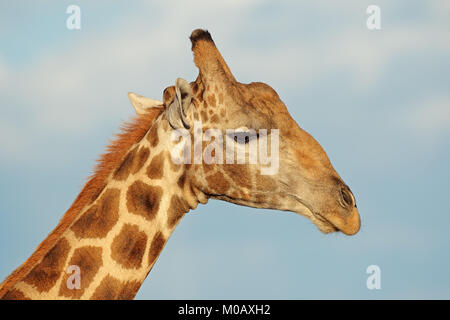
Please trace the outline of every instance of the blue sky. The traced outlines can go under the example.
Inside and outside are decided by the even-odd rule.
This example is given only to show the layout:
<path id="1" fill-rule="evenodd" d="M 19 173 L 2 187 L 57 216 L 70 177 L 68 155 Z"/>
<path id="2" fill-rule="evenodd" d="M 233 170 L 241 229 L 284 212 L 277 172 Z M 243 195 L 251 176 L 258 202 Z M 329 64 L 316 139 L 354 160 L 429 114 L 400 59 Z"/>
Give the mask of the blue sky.
<path id="1" fill-rule="evenodd" d="M 177 76 L 192 81 L 198 75 L 192 60 L 188 36 L 194 28 L 207 28 L 238 80 L 242 82 L 261 81 L 268 83 L 276 90 L 297 122 L 321 143 L 339 173 L 355 193 L 362 220 L 362 229 L 354 238 L 340 234 L 324 235 L 308 220 L 292 213 L 254 209 L 213 201 L 188 214 L 175 231 L 137 297 L 141 299 L 167 298 L 308 299 L 358 298 L 362 299 L 425 298 L 450 298 L 450 266 L 449 243 L 450 210 L 447 201 L 450 188 L 450 41 L 450 5 L 444 1 L 339 1 L 281 2 L 232 0 L 220 4 L 207 1 L 174 2 L 130 2 L 83 1 L 1 2 L 0 7 L 0 212 L 0 278 L 4 278 L 25 260 L 54 227 L 75 198 L 92 169 L 95 160 L 123 121 L 129 119 L 134 113 L 126 95 L 130 90 L 160 100 L 164 88 L 173 84 Z M 376 3 L 381 9 L 382 28 L 376 32 L 366 29 L 366 7 Z M 81 7 L 81 30 L 71 31 L 66 28 L 66 7 L 75 3 Z M 368 290 L 366 268 L 373 263 L 381 267 L 381 290 Z"/>

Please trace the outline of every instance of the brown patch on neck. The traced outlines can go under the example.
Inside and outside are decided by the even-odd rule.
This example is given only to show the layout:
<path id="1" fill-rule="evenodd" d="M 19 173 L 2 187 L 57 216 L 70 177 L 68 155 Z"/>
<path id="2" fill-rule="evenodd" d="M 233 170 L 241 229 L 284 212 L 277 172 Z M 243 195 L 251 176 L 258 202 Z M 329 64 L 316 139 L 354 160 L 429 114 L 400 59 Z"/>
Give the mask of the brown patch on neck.
<path id="1" fill-rule="evenodd" d="M 174 228 L 179 221 L 182 217 L 183 217 L 185 213 L 189 211 L 189 206 L 187 202 L 182 198 L 176 195 L 175 195 L 171 197 L 170 206 L 168 212 L 168 221 L 167 223 L 169 228 Z"/>
<path id="2" fill-rule="evenodd" d="M 153 157 L 150 164 L 147 169 L 147 176 L 151 179 L 160 179 L 163 177 L 164 171 L 164 166 L 165 154 L 166 153 L 162 152 L 161 153 Z"/>
<path id="3" fill-rule="evenodd" d="M 67 281 L 70 275 L 66 274 L 63 278 L 59 292 L 59 295 L 69 298 L 76 299 L 80 299 L 80 298 L 91 283 L 94 277 L 100 268 L 103 264 L 102 259 L 102 247 L 87 246 L 85 247 L 77 248 L 74 252 L 69 262 L 69 265 L 74 265 L 80 267 L 80 273 L 81 285 L 80 289 L 69 289 L 67 285 Z"/>
<path id="4" fill-rule="evenodd" d="M 145 147 L 141 147 L 135 159 L 133 168 L 131 169 L 131 173 L 134 174 L 135 174 L 140 171 L 140 170 L 144 165 L 149 157 L 150 153 L 150 151 L 149 149 Z"/>
<path id="5" fill-rule="evenodd" d="M 4 295 L 0 298 L 0 300 L 31 300 L 31 299 L 27 297 L 20 291 L 15 289 L 11 289 Z"/>
<path id="6" fill-rule="evenodd" d="M 209 122 L 208 121 L 208 116 L 206 112 L 204 111 L 206 110 L 202 110 L 200 113 L 201 115 L 201 120 L 205 123 Z"/>
<path id="7" fill-rule="evenodd" d="M 210 122 L 213 123 L 219 123 L 220 120 L 217 114 L 215 114 L 211 117 Z"/>
<path id="8" fill-rule="evenodd" d="M 207 99 L 208 103 L 208 105 L 212 107 L 216 107 L 216 100 L 214 95 L 209 95 Z"/>
<path id="9" fill-rule="evenodd" d="M 154 237 L 150 246 L 149 255 L 149 266 L 152 266 L 158 257 L 164 246 L 167 240 L 161 232 L 157 232 Z"/>
<path id="10" fill-rule="evenodd" d="M 144 183 L 140 181 L 135 181 L 129 188 L 126 195 L 127 203 L 127 207 L 130 212 L 142 216 L 151 222 L 154 219 L 158 211 L 162 195 L 162 188 L 158 186 L 151 186 Z"/>
<path id="11" fill-rule="evenodd" d="M 99 286 L 89 300 L 130 300 L 134 298 L 142 284 L 137 281 L 122 282 L 110 275 L 106 275 L 103 279 Z"/>
<path id="12" fill-rule="evenodd" d="M 138 226 L 129 224 L 125 224 L 120 232 L 114 239 L 111 246 L 111 256 L 117 263 L 121 264 L 124 268 L 131 269 L 139 269 L 142 263 L 142 259 L 146 248 L 147 238 L 146 234 L 144 232 L 140 231 Z"/>
<path id="13" fill-rule="evenodd" d="M 60 240 L 63 233 L 76 219 L 82 209 L 96 199 L 105 187 L 109 176 L 123 161 L 124 155 L 134 144 L 138 142 L 144 137 L 155 120 L 163 111 L 163 107 L 156 107 L 148 110 L 147 114 L 137 117 L 130 123 L 124 125 L 122 131 L 107 149 L 107 153 L 101 156 L 95 169 L 93 174 L 80 193 L 70 208 L 61 220 L 58 225 L 42 243 L 38 247 L 29 259 L 12 273 L 0 286 L 0 298 L 16 283 L 25 277 L 44 257 L 57 243 Z"/>
<path id="14" fill-rule="evenodd" d="M 147 160 L 150 154 L 150 150 L 145 147 L 136 147 L 129 152 L 122 163 L 119 167 L 115 172 L 113 176 L 114 179 L 122 181 L 128 178 L 129 175 L 137 173 L 140 170 Z"/>
<path id="15" fill-rule="evenodd" d="M 113 178 L 117 180 L 124 180 L 128 177 L 130 173 L 130 169 L 133 165 L 134 159 L 135 159 L 138 148 L 139 147 L 135 147 L 126 155 L 124 160 L 120 166 L 118 167 L 113 175 Z"/>
<path id="16" fill-rule="evenodd" d="M 44 257 L 42 261 L 34 267 L 28 275 L 24 279 L 25 282 L 35 287 L 37 291 L 41 293 L 49 291 L 56 283 L 65 270 L 63 270 L 70 248 L 69 242 L 63 237 Z"/>
<path id="17" fill-rule="evenodd" d="M 150 129 L 148 134 L 148 138 L 147 138 L 150 143 L 152 147 L 156 147 L 159 143 L 158 130 L 157 131 L 158 127 L 155 125 L 153 125 Z"/>
<path id="18" fill-rule="evenodd" d="M 120 190 L 116 189 L 107 189 L 95 205 L 88 209 L 74 224 L 71 229 L 78 238 L 104 238 L 117 222 L 119 218 L 119 202 Z"/>

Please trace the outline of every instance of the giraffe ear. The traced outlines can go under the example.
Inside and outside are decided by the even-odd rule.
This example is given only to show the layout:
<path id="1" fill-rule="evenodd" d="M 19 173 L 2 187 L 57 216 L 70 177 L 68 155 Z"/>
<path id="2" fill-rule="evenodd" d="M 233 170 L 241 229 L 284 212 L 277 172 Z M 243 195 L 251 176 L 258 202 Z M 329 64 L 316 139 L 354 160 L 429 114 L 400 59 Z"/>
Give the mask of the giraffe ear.
<path id="1" fill-rule="evenodd" d="M 192 126 L 188 118 L 188 114 L 190 110 L 193 94 L 192 89 L 189 83 L 185 79 L 177 78 L 175 85 L 175 96 L 172 103 L 168 107 L 166 110 L 168 120 L 171 126 L 175 129 L 184 128 L 188 129 Z"/>
<path id="2" fill-rule="evenodd" d="M 140 115 L 147 113 L 147 109 L 158 106 L 161 106 L 163 103 L 160 101 L 145 97 L 129 91 L 128 96 L 137 114 Z"/>

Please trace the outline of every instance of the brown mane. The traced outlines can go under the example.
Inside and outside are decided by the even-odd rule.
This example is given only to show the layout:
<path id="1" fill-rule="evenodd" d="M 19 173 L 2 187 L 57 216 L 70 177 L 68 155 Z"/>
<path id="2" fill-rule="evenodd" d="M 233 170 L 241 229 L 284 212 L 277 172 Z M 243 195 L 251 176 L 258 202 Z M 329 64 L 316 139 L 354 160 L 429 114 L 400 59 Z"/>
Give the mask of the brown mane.
<path id="1" fill-rule="evenodd" d="M 36 264 L 40 262 L 50 249 L 54 247 L 63 233 L 74 221 L 82 209 L 98 197 L 106 185 L 107 179 L 112 171 L 120 165 L 126 152 L 130 149 L 132 145 L 141 140 L 145 135 L 154 121 L 163 111 L 163 106 L 151 108 L 145 115 L 141 115 L 135 118 L 131 121 L 122 125 L 121 131 L 107 148 L 105 153 L 98 160 L 93 173 L 71 206 L 64 215 L 57 226 L 41 244 L 37 248 L 30 258 L 8 276 L 0 286 L 0 298 L 9 291 L 10 288 L 28 274 Z"/>

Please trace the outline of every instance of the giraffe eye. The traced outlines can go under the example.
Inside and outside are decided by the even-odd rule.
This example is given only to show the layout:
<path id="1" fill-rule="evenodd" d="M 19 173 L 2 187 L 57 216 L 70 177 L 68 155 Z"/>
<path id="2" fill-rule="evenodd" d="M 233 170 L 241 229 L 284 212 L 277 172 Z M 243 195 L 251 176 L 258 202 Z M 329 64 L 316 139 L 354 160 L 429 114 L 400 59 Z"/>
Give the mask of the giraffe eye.
<path id="1" fill-rule="evenodd" d="M 251 140 L 258 139 L 259 135 L 255 130 L 244 127 L 245 128 L 241 128 L 234 130 L 236 131 L 232 134 L 235 142 L 242 144 L 246 144 L 250 142 Z"/>
<path id="2" fill-rule="evenodd" d="M 246 145 L 250 140 L 250 139 L 248 135 L 234 135 L 234 141 L 240 143 L 242 143 L 242 140 Z"/>

